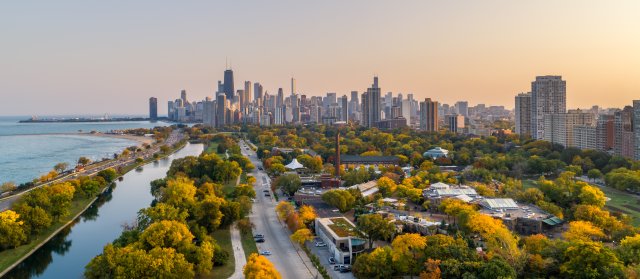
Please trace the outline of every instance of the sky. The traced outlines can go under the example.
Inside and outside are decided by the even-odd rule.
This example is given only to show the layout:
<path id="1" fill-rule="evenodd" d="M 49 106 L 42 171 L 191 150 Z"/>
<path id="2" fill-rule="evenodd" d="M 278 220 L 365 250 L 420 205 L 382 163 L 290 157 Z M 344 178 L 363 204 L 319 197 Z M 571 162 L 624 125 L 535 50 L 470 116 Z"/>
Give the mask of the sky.
<path id="1" fill-rule="evenodd" d="M 37 1 L 23 0 L 0 3 L 0 115 L 123 114 L 147 114 L 148 98 L 155 95 L 159 100 L 159 114 L 166 114 L 166 101 L 178 98 L 181 89 L 186 89 L 190 100 L 199 100 L 214 93 L 228 61 L 234 71 L 236 88 L 240 88 L 245 80 L 258 81 L 272 94 L 281 86 L 288 92 L 290 77 L 296 77 L 298 90 L 301 94 L 318 95 L 335 92 L 340 96 L 353 90 L 362 91 L 371 85 L 373 76 L 378 74 L 382 92 L 413 93 L 416 99 L 431 98 L 445 103 L 466 100 L 472 105 L 480 103 L 513 107 L 515 94 L 530 91 L 530 83 L 538 75 L 562 75 L 567 82 L 567 107 L 622 107 L 640 98 L 640 1 L 541 0 L 537 1 L 426 1 L 329 0 L 319 1 L 86 1 Z"/>

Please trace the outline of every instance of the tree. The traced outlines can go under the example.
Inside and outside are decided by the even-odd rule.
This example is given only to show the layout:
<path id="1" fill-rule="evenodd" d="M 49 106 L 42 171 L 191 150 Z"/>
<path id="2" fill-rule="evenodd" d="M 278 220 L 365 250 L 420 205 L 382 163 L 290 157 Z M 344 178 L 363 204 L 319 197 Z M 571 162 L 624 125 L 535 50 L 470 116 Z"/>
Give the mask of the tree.
<path id="1" fill-rule="evenodd" d="M 243 268 L 243 273 L 246 279 L 279 279 L 282 277 L 270 261 L 265 257 L 254 253 L 250 255 L 246 265 Z"/>
<path id="2" fill-rule="evenodd" d="M 7 210 L 0 213 L 0 248 L 13 248 L 17 247 L 26 241 L 27 237 L 24 223 L 21 219 L 19 214 L 11 210 Z"/>
<path id="3" fill-rule="evenodd" d="M 108 168 L 97 173 L 97 176 L 102 177 L 107 183 L 111 183 L 112 182 L 118 177 L 118 173 L 112 168 Z"/>
<path id="4" fill-rule="evenodd" d="M 183 177 L 179 177 L 179 178 L 168 180 L 162 196 L 161 201 L 174 206 L 179 207 L 188 207 L 194 204 L 195 200 L 196 188 L 191 180 Z"/>
<path id="5" fill-rule="evenodd" d="M 299 209 L 299 214 L 301 219 L 303 223 L 307 225 L 313 221 L 317 218 L 317 215 L 313 206 L 307 205 L 302 205 Z"/>
<path id="6" fill-rule="evenodd" d="M 352 209 L 355 204 L 356 199 L 349 191 L 343 190 L 337 190 L 333 189 L 335 190 L 330 190 L 322 194 L 322 200 L 331 205 L 337 208 L 340 212 L 344 213 Z"/>
<path id="7" fill-rule="evenodd" d="M 69 208 L 73 199 L 75 191 L 75 187 L 68 183 L 60 183 L 58 184 L 54 184 L 50 186 L 45 187 L 48 196 L 51 203 L 49 210 L 50 214 L 56 219 L 60 219 L 58 218 L 69 214 Z"/>
<path id="8" fill-rule="evenodd" d="M 142 248 L 148 250 L 159 247 L 160 248 L 173 248 L 178 250 L 186 248 L 192 241 L 194 237 L 185 224 L 175 221 L 168 221 L 164 220 L 152 224 L 141 233 L 139 242 Z"/>
<path id="9" fill-rule="evenodd" d="M 69 164 L 65 162 L 61 162 L 56 164 L 53 169 L 57 172 L 60 173 L 64 172 L 67 168 L 68 168 Z"/>
<path id="10" fill-rule="evenodd" d="M 8 181 L 10 182 L 5 182 L 0 185 L 0 193 L 9 192 L 14 190 L 17 189 L 16 185 L 14 182 Z"/>
<path id="11" fill-rule="evenodd" d="M 378 247 L 370 253 L 365 253 L 358 256 L 353 266 L 353 272 L 356 278 L 375 278 L 379 279 L 392 277 L 394 270 L 392 262 L 392 249 L 388 246 L 383 247 Z"/>
<path id="12" fill-rule="evenodd" d="M 587 177 L 593 180 L 597 179 L 601 179 L 603 176 L 602 172 L 600 170 L 593 168 L 595 169 L 590 169 L 587 173 Z"/>
<path id="13" fill-rule="evenodd" d="M 240 220 L 236 223 L 236 225 L 242 234 L 250 234 L 254 225 L 248 218 L 244 218 Z"/>
<path id="14" fill-rule="evenodd" d="M 297 243 L 301 246 L 303 246 L 306 241 L 310 241 L 314 239 L 314 236 L 310 230 L 306 228 L 302 228 L 297 230 L 290 236 L 291 240 Z"/>
<path id="15" fill-rule="evenodd" d="M 80 188 L 87 198 L 95 196 L 100 190 L 101 186 L 99 182 L 95 180 L 91 179 L 88 179 L 81 182 Z"/>
<path id="16" fill-rule="evenodd" d="M 285 220 L 292 214 L 295 212 L 294 207 L 289 203 L 285 201 L 280 201 L 277 205 L 275 209 L 275 210 L 278 215 L 280 219 Z"/>
<path id="17" fill-rule="evenodd" d="M 420 279 L 440 279 L 441 277 L 441 271 L 439 267 L 441 261 L 439 260 L 434 260 L 430 258 L 424 263 L 425 267 L 425 270 L 421 273 L 420 274 Z"/>
<path id="18" fill-rule="evenodd" d="M 83 166 L 87 165 L 92 162 L 91 161 L 89 158 L 83 156 L 78 159 L 78 164 Z"/>
<path id="19" fill-rule="evenodd" d="M 578 197 L 581 203 L 583 204 L 596 206 L 601 208 L 605 205 L 606 199 L 605 194 L 601 190 L 596 187 L 591 186 L 587 185 L 582 188 Z"/>
<path id="20" fill-rule="evenodd" d="M 203 200 L 199 201 L 195 207 L 193 215 L 198 224 L 206 228 L 207 228 L 211 233 L 226 221 L 229 225 L 234 220 L 238 219 L 239 212 L 232 212 L 234 208 L 227 208 L 231 203 L 222 198 L 214 196 L 206 196 Z M 229 211 L 227 214 L 224 213 L 225 209 Z"/>
<path id="21" fill-rule="evenodd" d="M 369 249 L 373 249 L 373 242 L 376 240 L 383 240 L 388 239 L 392 236 L 395 231 L 395 227 L 394 223 L 390 222 L 382 217 L 382 215 L 378 214 L 367 214 L 365 215 L 359 215 L 357 222 L 357 229 L 362 235 L 368 239 L 368 243 Z"/>
<path id="22" fill-rule="evenodd" d="M 251 185 L 247 184 L 241 184 L 235 187 L 234 186 L 233 196 L 237 198 L 237 197 L 244 196 L 251 198 L 255 198 L 256 197 L 256 193 L 254 189 Z"/>
<path id="23" fill-rule="evenodd" d="M 37 234 L 50 226 L 52 221 L 51 217 L 45 210 L 38 206 L 34 207 L 29 206 L 28 204 L 22 203 L 14 206 L 14 209 L 19 215 L 24 222 L 25 226 L 30 229 L 28 230 L 33 234 Z"/>
<path id="24" fill-rule="evenodd" d="M 516 272 L 512 266 L 500 257 L 492 257 L 489 261 L 484 263 L 481 268 L 479 272 L 479 278 L 484 278 L 488 279 L 497 278 L 516 278 Z"/>
<path id="25" fill-rule="evenodd" d="M 640 264 L 640 234 L 636 234 L 635 236 L 629 236 L 623 239 L 620 243 L 620 245 L 616 251 L 620 258 L 625 264 L 630 265 L 636 265 Z"/>
<path id="26" fill-rule="evenodd" d="M 184 223 L 187 218 L 190 214 L 185 210 L 180 209 L 168 204 L 159 202 L 154 206 L 142 209 L 138 213 L 137 222 L 139 230 L 144 230 L 153 223 L 165 220 L 168 221 L 176 221 Z"/>
<path id="27" fill-rule="evenodd" d="M 294 195 L 296 191 L 298 191 L 301 186 L 301 182 L 300 177 L 296 174 L 288 174 L 280 176 L 273 182 L 273 183 L 276 188 L 279 188 L 284 192 L 290 195 Z"/>
<path id="28" fill-rule="evenodd" d="M 569 223 L 569 228 L 563 235 L 564 238 L 569 241 L 574 241 L 578 240 L 583 241 L 589 241 L 603 238 L 605 235 L 600 228 L 596 227 L 591 223 L 587 221 L 574 221 Z"/>
<path id="29" fill-rule="evenodd" d="M 104 249 L 102 254 L 92 259 L 86 268 L 84 276 L 91 279 L 96 278 L 191 278 L 195 277 L 194 266 L 185 259 L 184 255 L 171 248 L 154 248 L 149 252 L 129 246 L 120 248 L 115 247 L 109 243 Z"/>
<path id="30" fill-rule="evenodd" d="M 393 180 L 385 176 L 383 176 L 377 181 L 377 185 L 379 189 L 384 196 L 387 196 L 393 194 L 396 190 L 398 186 L 397 185 Z"/>
<path id="31" fill-rule="evenodd" d="M 565 260 L 560 267 L 560 271 L 563 276 L 567 278 L 622 278 L 622 264 L 612 251 L 601 243 L 598 242 L 577 240 L 570 242 L 570 246 L 565 250 L 564 255 Z"/>
<path id="32" fill-rule="evenodd" d="M 423 250 L 426 245 L 426 239 L 418 234 L 412 233 L 401 235 L 395 238 L 391 245 L 392 247 L 392 258 L 394 266 L 398 271 L 404 274 L 408 273 L 412 277 L 420 271 L 420 264 L 424 255 Z"/>

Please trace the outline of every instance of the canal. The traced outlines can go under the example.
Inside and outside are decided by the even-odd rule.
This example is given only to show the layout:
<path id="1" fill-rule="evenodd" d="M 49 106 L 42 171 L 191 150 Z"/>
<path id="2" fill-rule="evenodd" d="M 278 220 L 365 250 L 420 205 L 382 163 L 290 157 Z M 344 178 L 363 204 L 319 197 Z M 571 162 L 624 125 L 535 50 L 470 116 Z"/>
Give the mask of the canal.
<path id="1" fill-rule="evenodd" d="M 124 175 L 122 181 L 118 181 L 78 218 L 19 265 L 7 274 L 4 278 L 82 278 L 85 267 L 91 259 L 102 252 L 104 246 L 119 237 L 123 229 L 123 224 L 131 224 L 135 219 L 139 210 L 150 206 L 153 198 L 150 192 L 150 181 L 165 177 L 173 159 L 189 156 L 198 156 L 203 150 L 203 144 L 187 144 L 184 148 L 168 157 L 146 165 L 140 170 L 134 170 Z"/>

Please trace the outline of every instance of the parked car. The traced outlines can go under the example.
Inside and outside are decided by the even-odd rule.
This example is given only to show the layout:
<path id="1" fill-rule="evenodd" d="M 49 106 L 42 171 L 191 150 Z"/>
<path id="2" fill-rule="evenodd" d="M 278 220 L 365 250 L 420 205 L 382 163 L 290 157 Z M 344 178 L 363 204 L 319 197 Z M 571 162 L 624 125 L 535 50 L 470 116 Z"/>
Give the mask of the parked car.
<path id="1" fill-rule="evenodd" d="M 259 251 L 260 256 L 261 255 L 263 255 L 268 256 L 273 254 L 269 251 L 267 250 L 266 250 L 263 250 Z"/>
<path id="2" fill-rule="evenodd" d="M 255 239 L 256 243 L 264 243 L 265 241 L 265 239 L 263 238 L 257 238 Z"/>
<path id="3" fill-rule="evenodd" d="M 315 245 L 315 247 L 326 247 L 327 245 L 326 243 L 322 242 L 316 242 Z"/>
<path id="4" fill-rule="evenodd" d="M 329 261 L 329 264 L 336 264 L 336 261 L 334 257 L 330 257 L 328 261 Z"/>
<path id="5" fill-rule="evenodd" d="M 262 234 L 258 234 L 254 235 L 254 238 L 264 238 L 264 235 Z"/>
<path id="6" fill-rule="evenodd" d="M 345 265 L 344 265 L 340 267 L 339 270 L 342 273 L 346 273 L 351 272 L 351 266 Z"/>

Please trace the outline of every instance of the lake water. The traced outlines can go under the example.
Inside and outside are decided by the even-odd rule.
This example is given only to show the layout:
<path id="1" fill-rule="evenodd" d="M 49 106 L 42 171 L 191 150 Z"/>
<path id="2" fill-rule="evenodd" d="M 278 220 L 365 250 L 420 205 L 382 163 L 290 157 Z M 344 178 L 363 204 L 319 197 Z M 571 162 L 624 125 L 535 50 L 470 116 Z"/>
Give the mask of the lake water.
<path id="1" fill-rule="evenodd" d="M 9 278 L 82 278 L 85 267 L 92 258 L 102 253 L 103 247 L 117 238 L 121 233 L 123 224 L 132 222 L 140 209 L 150 206 L 153 199 L 150 193 L 150 182 L 156 179 L 164 178 L 173 159 L 189 156 L 198 156 L 203 150 L 203 144 L 187 144 L 184 148 L 167 158 L 145 165 L 141 171 L 132 171 L 124 175 L 123 181 L 118 182 L 84 213 L 75 222 L 57 235 L 4 277 Z"/>
<path id="2" fill-rule="evenodd" d="M 140 144 L 133 140 L 83 135 L 65 135 L 61 133 L 75 133 L 79 131 L 88 132 L 92 131 L 105 132 L 122 129 L 137 128 L 150 128 L 169 125 L 168 123 L 143 121 L 127 122 L 75 123 L 18 123 L 19 120 L 27 119 L 30 117 L 0 117 L 0 183 L 12 181 L 18 184 L 30 181 L 50 171 L 56 163 L 65 162 L 74 167 L 79 157 L 83 156 L 96 160 L 107 157 L 112 157 L 114 153 L 120 153 L 124 148 Z"/>

